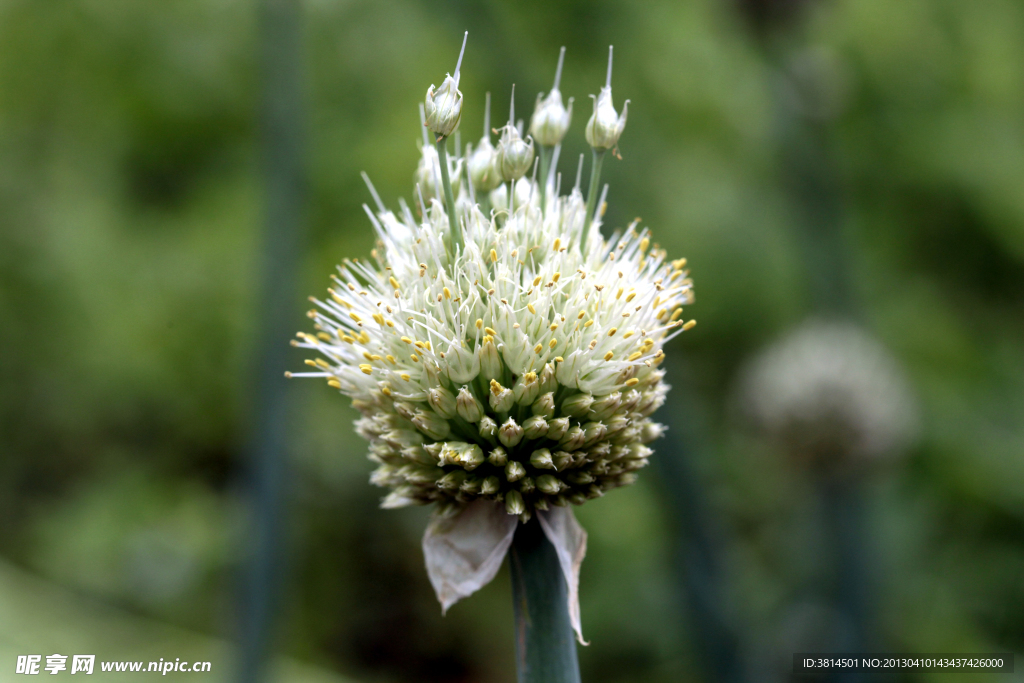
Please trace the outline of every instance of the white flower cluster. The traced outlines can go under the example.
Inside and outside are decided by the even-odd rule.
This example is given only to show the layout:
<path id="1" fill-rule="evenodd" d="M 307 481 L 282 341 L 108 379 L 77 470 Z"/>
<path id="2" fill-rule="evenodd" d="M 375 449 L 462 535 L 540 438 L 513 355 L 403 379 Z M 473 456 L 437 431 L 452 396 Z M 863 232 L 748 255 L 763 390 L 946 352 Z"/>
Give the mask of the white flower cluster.
<path id="1" fill-rule="evenodd" d="M 371 482 L 392 489 L 382 506 L 439 503 L 444 511 L 455 512 L 479 498 L 503 502 L 508 513 L 527 519 L 535 510 L 580 503 L 631 482 L 653 451 L 646 444 L 660 435 L 663 428 L 648 418 L 663 402 L 667 389 L 660 369 L 665 341 L 696 323 L 682 321 L 682 306 L 694 300 L 684 258 L 673 262 L 635 222 L 606 241 L 599 232 L 601 209 L 588 226 L 584 199 L 577 187 L 563 197 L 551 181 L 543 198 L 539 183 L 524 176 L 514 186 L 511 205 L 484 211 L 474 192 L 486 196 L 493 179 L 473 178 L 472 162 L 449 157 L 450 172 L 466 175 L 457 186 L 455 236 L 440 192 L 417 189 L 416 213 L 402 200 L 398 214 L 385 208 L 371 187 L 378 210 L 364 207 L 379 237 L 370 262 L 353 259 L 340 265 L 329 296 L 309 312 L 317 333 L 300 333 L 295 345 L 318 352 L 312 371 L 292 376 L 320 377 L 351 400 L 362 415 L 357 431 L 370 442 L 370 458 L 379 464 Z M 420 177 L 437 177 L 438 155 L 426 144 Z M 488 136 L 476 150 L 491 148 Z"/>
<path id="2" fill-rule="evenodd" d="M 834 468 L 898 452 L 912 440 L 916 429 L 916 405 L 907 381 L 898 363 L 881 344 L 858 327 L 848 323 L 811 321 L 758 355 L 741 376 L 741 394 L 747 411 L 762 429 L 779 441 L 797 458 L 808 463 Z"/>

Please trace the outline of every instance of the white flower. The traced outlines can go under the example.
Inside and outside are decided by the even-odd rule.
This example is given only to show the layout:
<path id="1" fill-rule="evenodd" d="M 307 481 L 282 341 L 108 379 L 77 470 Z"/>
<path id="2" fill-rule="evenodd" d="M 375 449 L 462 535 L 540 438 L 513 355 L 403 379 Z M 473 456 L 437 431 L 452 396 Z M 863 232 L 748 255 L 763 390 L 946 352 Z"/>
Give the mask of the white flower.
<path id="1" fill-rule="evenodd" d="M 832 468 L 897 452 L 912 440 L 916 427 L 916 408 L 914 399 L 899 364 L 879 342 L 852 324 L 812 321 L 771 346 L 755 358 L 742 375 L 741 394 L 746 409 L 760 427 L 782 443 L 798 459 Z"/>
<path id="2" fill-rule="evenodd" d="M 406 208 L 399 217 L 381 207 L 369 213 L 379 237 L 372 261 L 348 260 L 340 268 L 329 296 L 310 311 L 317 333 L 301 333 L 297 345 L 320 353 L 306 376 L 321 377 L 348 397 L 363 414 L 357 429 L 372 443 L 370 457 L 379 464 L 373 482 L 393 489 L 386 506 L 435 503 L 458 508 L 479 497 L 505 502 L 510 512 L 528 514 L 551 505 L 577 504 L 633 480 L 632 472 L 646 464 L 649 449 L 638 447 L 661 432 L 648 418 L 665 399 L 660 364 L 665 341 L 684 329 L 681 307 L 693 300 L 684 260 L 670 262 L 635 223 L 606 241 L 596 229 L 583 244 L 583 199 L 576 190 L 551 202 L 546 212 L 537 201 L 518 204 L 512 215 L 496 212 L 490 220 L 474 205 L 461 214 L 465 242 L 450 254 L 449 222 L 441 204 L 434 200 L 420 222 Z M 485 459 L 501 447 L 502 454 L 473 468 L 443 459 L 434 444 L 478 445 Z M 536 466 L 532 456 L 542 448 L 550 451 L 554 469 Z M 545 417 L 545 435 L 524 439 L 524 430 L 541 434 L 534 414 Z M 555 478 L 540 488 L 535 482 L 542 473 Z"/>

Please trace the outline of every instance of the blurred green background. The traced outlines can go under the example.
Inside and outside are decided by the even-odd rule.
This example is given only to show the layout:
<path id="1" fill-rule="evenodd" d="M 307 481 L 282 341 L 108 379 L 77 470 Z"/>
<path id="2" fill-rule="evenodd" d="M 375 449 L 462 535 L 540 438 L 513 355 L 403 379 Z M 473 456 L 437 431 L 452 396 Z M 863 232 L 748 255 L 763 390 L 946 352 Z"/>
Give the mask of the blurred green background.
<path id="1" fill-rule="evenodd" d="M 668 349 L 678 399 L 663 422 L 685 421 L 690 447 L 654 457 L 688 457 L 718 556 L 716 604 L 750 680 L 783 680 L 808 631 L 828 630 L 834 608 L 817 588 L 821 556 L 811 475 L 749 429 L 735 409 L 736 374 L 748 358 L 816 310 L 816 272 L 800 230 L 815 202 L 786 178 L 825 177 L 856 315 L 903 363 L 920 403 L 921 433 L 914 447 L 871 474 L 864 486 L 871 643 L 876 651 L 1024 651 L 1024 4 L 1010 0 L 780 1 L 518 2 L 309 0 L 303 4 L 308 225 L 298 291 L 320 296 L 336 261 L 369 253 L 374 236 L 360 205 L 370 200 L 358 172 L 366 170 L 389 207 L 410 193 L 420 131 L 416 108 L 428 86 L 453 68 L 463 29 L 471 31 L 462 74 L 464 143 L 479 137 L 485 90 L 502 112 L 515 82 L 523 117 L 551 80 L 560 45 L 568 46 L 561 92 L 577 102 L 560 169 L 572 176 L 590 101 L 603 82 L 607 45 L 615 44 L 615 101 L 632 100 L 618 159 L 605 164 L 611 227 L 641 216 L 672 257 L 688 256 L 696 285 L 698 326 Z M 228 0 L 144 3 L 121 0 L 1 0 L 0 5 L 0 523 L 0 596 L 60 593 L 85 602 L 65 618 L 90 630 L 89 608 L 171 625 L 197 636 L 230 640 L 236 631 L 236 579 L 246 537 L 239 483 L 252 400 L 264 204 L 259 131 L 259 24 L 256 3 Z M 442 618 L 426 577 L 419 545 L 427 510 L 381 511 L 347 402 L 318 382 L 293 382 L 286 566 L 279 653 L 363 681 L 513 681 L 512 613 L 507 574 Z M 584 630 L 592 645 L 579 651 L 584 681 L 716 681 L 701 655 L 702 625 L 688 608 L 680 551 L 695 534 L 671 512 L 679 490 L 652 465 L 637 483 L 577 511 L 591 538 L 580 587 Z M 39 609 L 0 609 L 0 634 L 18 633 Z M 305 298 L 295 297 L 294 330 L 307 329 Z M 95 653 L 117 650 L 117 628 Z"/>

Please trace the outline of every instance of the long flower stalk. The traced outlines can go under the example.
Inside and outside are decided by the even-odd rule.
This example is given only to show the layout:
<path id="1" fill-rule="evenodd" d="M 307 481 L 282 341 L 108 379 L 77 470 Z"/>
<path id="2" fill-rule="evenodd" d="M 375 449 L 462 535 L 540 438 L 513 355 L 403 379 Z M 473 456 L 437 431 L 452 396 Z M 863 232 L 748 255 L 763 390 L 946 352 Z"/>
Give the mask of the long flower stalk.
<path id="1" fill-rule="evenodd" d="M 566 583 L 563 579 L 555 549 L 545 536 L 537 521 L 532 521 L 517 528 L 509 556 L 515 616 L 515 635 L 517 683 L 580 683 L 580 678 L 575 639 L 567 607 Z"/>

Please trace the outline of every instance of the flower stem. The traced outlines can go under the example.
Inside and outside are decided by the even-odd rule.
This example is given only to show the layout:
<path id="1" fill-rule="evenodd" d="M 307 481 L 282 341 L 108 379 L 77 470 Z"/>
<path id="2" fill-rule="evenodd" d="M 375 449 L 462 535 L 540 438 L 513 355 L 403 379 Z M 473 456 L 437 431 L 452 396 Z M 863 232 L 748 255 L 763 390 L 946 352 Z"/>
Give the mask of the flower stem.
<path id="1" fill-rule="evenodd" d="M 455 203 L 449 175 L 446 146 L 447 137 L 440 137 L 435 141 L 441 170 L 441 178 L 445 199 L 451 234 L 453 256 L 462 242 L 462 238 L 455 210 Z"/>
<path id="2" fill-rule="evenodd" d="M 510 561 L 515 617 L 517 683 L 580 683 L 576 646 L 567 606 L 567 588 L 554 547 L 545 537 L 538 521 L 535 519 L 517 528 L 509 557 Z"/>
<path id="3" fill-rule="evenodd" d="M 545 145 L 539 145 L 540 169 L 540 204 L 542 212 L 545 210 L 546 204 L 547 181 L 549 170 L 551 152 L 552 148 Z"/>
<path id="4" fill-rule="evenodd" d="M 583 246 L 585 247 L 587 238 L 589 234 L 594 217 L 595 207 L 597 200 L 601 169 L 603 160 L 606 150 L 592 149 L 593 156 L 591 177 L 588 191 L 585 216 Z"/>

